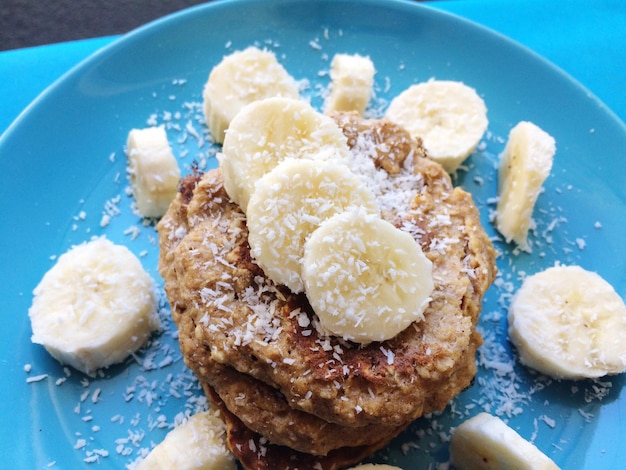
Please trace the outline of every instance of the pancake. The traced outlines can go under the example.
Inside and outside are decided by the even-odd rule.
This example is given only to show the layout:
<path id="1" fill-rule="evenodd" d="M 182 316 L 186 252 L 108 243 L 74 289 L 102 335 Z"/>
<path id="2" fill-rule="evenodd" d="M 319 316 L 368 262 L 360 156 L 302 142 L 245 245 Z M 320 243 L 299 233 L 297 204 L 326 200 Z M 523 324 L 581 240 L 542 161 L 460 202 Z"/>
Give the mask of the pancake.
<path id="1" fill-rule="evenodd" d="M 323 456 L 316 456 L 296 451 L 288 447 L 272 444 L 265 437 L 253 432 L 248 428 L 233 414 L 226 408 L 220 398 L 208 384 L 202 385 L 213 409 L 219 410 L 227 428 L 227 444 L 244 469 L 253 470 L 336 470 L 354 465 L 388 444 L 393 436 L 383 438 L 375 444 L 368 446 L 338 448 Z"/>
<path id="2" fill-rule="evenodd" d="M 475 353 L 482 340 L 476 328 L 483 295 L 495 277 L 495 250 L 480 224 L 478 212 L 469 193 L 455 187 L 441 166 L 428 159 L 421 143 L 410 138 L 404 130 L 386 121 L 363 120 L 349 113 L 333 116 L 346 135 L 355 161 L 353 171 L 362 172 L 377 194 L 383 217 L 411 234 L 433 264 L 434 291 L 423 321 L 413 324 L 391 340 L 363 345 L 355 344 L 324 334 L 304 294 L 296 295 L 269 280 L 250 255 L 244 213 L 226 196 L 219 169 L 186 177 L 176 199 L 158 225 L 160 245 L 159 265 L 185 360 L 207 390 L 217 398 L 226 415 L 235 417 L 231 426 L 237 436 L 252 433 L 284 450 L 320 455 L 333 455 L 337 449 L 367 449 L 369 453 L 424 413 L 442 410 L 458 393 L 471 384 L 476 371 Z M 262 397 L 273 396 L 270 404 Z M 253 466 L 245 468 L 283 468 Z M 329 425 L 334 432 L 324 433 Z"/>
<path id="3" fill-rule="evenodd" d="M 314 415 L 297 410 L 292 409 L 282 395 L 272 387 L 226 366 L 216 365 L 209 384 L 224 403 L 225 407 L 233 414 L 249 429 L 267 438 L 269 442 L 286 446 L 298 451 L 321 456 L 326 455 L 338 446 L 347 447 L 369 446 L 377 444 L 383 436 L 393 436 L 402 431 L 411 421 L 399 426 L 389 426 L 372 424 L 358 428 L 343 426 L 327 422 Z"/>

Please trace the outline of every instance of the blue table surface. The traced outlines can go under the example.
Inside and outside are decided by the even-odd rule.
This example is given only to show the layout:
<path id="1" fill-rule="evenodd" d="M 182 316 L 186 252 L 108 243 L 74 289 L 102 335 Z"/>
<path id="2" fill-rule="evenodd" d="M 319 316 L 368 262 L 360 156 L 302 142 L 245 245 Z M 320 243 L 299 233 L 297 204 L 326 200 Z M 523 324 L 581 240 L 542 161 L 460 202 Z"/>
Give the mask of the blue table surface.
<path id="1" fill-rule="evenodd" d="M 426 2 L 431 7 L 459 15 L 496 31 L 520 43 L 552 62 L 578 81 L 610 108 L 622 121 L 626 121 L 626 94 L 623 89 L 626 84 L 626 2 L 618 0 L 478 0 L 445 0 Z M 0 131 L 4 131 L 33 100 L 47 87 L 78 63 L 97 50 L 118 39 L 119 35 L 0 52 Z"/>

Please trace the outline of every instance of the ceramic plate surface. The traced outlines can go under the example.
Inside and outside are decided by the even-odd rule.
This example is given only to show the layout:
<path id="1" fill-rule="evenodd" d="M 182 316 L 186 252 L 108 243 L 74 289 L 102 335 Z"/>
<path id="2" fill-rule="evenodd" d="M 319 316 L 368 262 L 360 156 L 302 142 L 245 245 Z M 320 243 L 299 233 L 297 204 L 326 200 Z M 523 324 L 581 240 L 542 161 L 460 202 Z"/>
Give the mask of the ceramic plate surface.
<path id="1" fill-rule="evenodd" d="M 419 420 L 371 461 L 392 463 L 406 469 L 426 469 L 447 461 L 450 429 L 483 409 L 500 416 L 525 437 L 532 440 L 563 468 L 619 468 L 626 460 L 623 436 L 626 408 L 623 376 L 592 381 L 558 382 L 534 374 L 517 364 L 506 334 L 506 306 L 523 277 L 558 263 L 577 264 L 601 274 L 626 298 L 626 257 L 624 253 L 626 201 L 626 129 L 591 94 L 541 58 L 512 42 L 477 25 L 418 4 L 392 1 L 249 1 L 225 1 L 194 8 L 145 26 L 108 46 L 65 75 L 34 102 L 0 140 L 1 232 L 1 290 L 4 337 L 0 347 L 2 373 L 0 453 L 13 469 L 78 468 L 87 461 L 100 468 L 123 468 L 156 443 L 181 416 L 206 406 L 191 373 L 184 366 L 171 324 L 135 357 L 93 379 L 62 367 L 39 346 L 32 344 L 28 312 L 34 288 L 59 254 L 91 237 L 104 235 L 136 252 L 151 275 L 162 285 L 157 269 L 156 231 L 132 213 L 125 168 L 124 146 L 129 129 L 163 123 L 185 174 L 196 161 L 201 168 L 215 167 L 215 147 L 203 142 L 207 133 L 201 111 L 201 91 L 212 67 L 226 54 L 254 44 L 275 51 L 282 64 L 296 79 L 309 81 L 303 92 L 319 108 L 328 80 L 329 61 L 336 52 L 368 54 L 376 66 L 376 94 L 369 114 L 379 116 L 390 99 L 412 84 L 434 78 L 462 81 L 476 89 L 488 105 L 490 125 L 483 142 L 454 180 L 473 194 L 488 233 L 497 236 L 489 220 L 497 185 L 495 166 L 510 128 L 521 120 L 531 120 L 555 137 L 558 149 L 553 169 L 535 209 L 536 229 L 532 235 L 533 252 L 515 254 L 511 247 L 497 240 L 499 277 L 486 296 L 480 326 L 486 341 L 479 354 L 479 372 L 475 383 L 440 414 Z"/>

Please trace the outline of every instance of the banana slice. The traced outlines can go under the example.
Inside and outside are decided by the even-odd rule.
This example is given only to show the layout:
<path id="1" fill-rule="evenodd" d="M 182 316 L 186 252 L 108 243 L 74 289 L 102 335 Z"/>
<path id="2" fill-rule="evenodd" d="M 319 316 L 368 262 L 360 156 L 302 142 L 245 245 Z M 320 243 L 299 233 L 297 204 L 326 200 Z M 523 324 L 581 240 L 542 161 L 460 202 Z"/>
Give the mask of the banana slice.
<path id="1" fill-rule="evenodd" d="M 143 129 L 134 129 L 129 132 L 126 151 L 128 158 L 128 172 L 130 176 L 131 184 L 139 213 L 144 217 L 160 217 L 165 214 L 171 202 L 175 198 L 180 177 L 180 170 L 168 142 L 164 127 L 152 127 Z"/>
<path id="2" fill-rule="evenodd" d="M 236 114 L 246 105 L 254 101 L 269 97 L 278 96 L 298 98 L 299 94 L 297 83 L 277 60 L 275 55 L 271 51 L 259 49 L 255 47 L 250 47 L 242 51 L 237 51 L 226 57 L 216 66 L 212 70 L 203 91 L 204 111 L 207 124 L 215 142 L 223 143 L 225 133 Z"/>
<path id="3" fill-rule="evenodd" d="M 428 82 L 413 85 L 393 99 L 386 113 L 386 117 L 405 128 L 415 138 L 421 138 L 430 157 L 441 164 L 447 172 L 453 173 L 459 166 L 476 148 L 488 126 L 487 111 L 484 101 L 480 98 L 474 89 L 460 82 L 450 81 L 429 80 Z"/>
<path id="4" fill-rule="evenodd" d="M 451 464 L 458 470 L 496 470 L 505 469 L 528 470 L 558 470 L 558 466 L 535 446 L 524 438 L 498 418 L 485 413 L 481 413 L 464 422 L 454 430 L 451 438 L 450 447 Z"/>
<path id="5" fill-rule="evenodd" d="M 321 223 L 305 243 L 302 273 L 306 294 L 324 329 L 335 335 L 361 343 L 386 340 L 394 336 L 414 322 L 421 320 L 434 286 L 432 275 L 432 264 L 412 237 L 389 223 L 361 208 L 356 208 L 338 214 Z"/>
<path id="6" fill-rule="evenodd" d="M 140 470 L 235 470 L 237 466 L 233 455 L 227 450 L 225 435 L 226 431 L 225 426 L 221 419 L 210 412 L 202 412 L 192 416 L 186 421 L 168 433 L 163 441 L 151 450 L 147 457 L 139 462 L 135 469 Z"/>
<path id="7" fill-rule="evenodd" d="M 626 372 L 626 305 L 610 284 L 597 274 L 576 266 L 556 266 L 526 278 L 512 300 L 508 314 L 510 339 L 517 349 L 522 363 L 554 378 L 572 379 L 595 378 L 610 374 Z"/>
<path id="8" fill-rule="evenodd" d="M 527 239 L 527 234 L 532 222 L 532 215 L 535 204 L 544 182 L 550 173 L 556 148 L 555 141 L 551 136 L 531 122 L 519 122 L 510 132 L 506 147 L 500 158 L 498 174 L 498 201 L 496 210 L 495 227 L 505 238 L 507 242 L 514 241 L 523 251 L 532 251 Z"/>
<path id="9" fill-rule="evenodd" d="M 327 112 L 336 111 L 355 111 L 361 115 L 363 115 L 369 101 L 372 92 L 375 70 L 374 65 L 370 58 L 358 55 L 340 54 L 336 54 L 333 58 L 331 65 L 330 76 L 331 80 L 329 96 L 325 104 L 325 108 Z"/>
<path id="10" fill-rule="evenodd" d="M 34 298 L 29 313 L 33 332 L 32 341 L 43 346 L 57 360 L 91 376 L 98 369 L 120 362 L 142 345 L 152 332 L 159 327 L 156 293 L 154 283 L 137 258 L 125 247 L 115 244 L 102 237 L 74 247 L 59 257 L 56 264 L 48 271 L 34 291 Z"/>
<path id="11" fill-rule="evenodd" d="M 379 214 L 376 198 L 362 181 L 345 166 L 339 163 L 329 161 L 288 158 L 260 179 L 250 199 L 247 210 L 248 239 L 253 255 L 266 274 L 277 283 L 286 285 L 293 293 L 300 293 L 304 288 L 301 275 L 301 263 L 303 255 L 305 239 L 327 218 L 350 207 L 363 207 L 367 213 Z"/>
<path id="12" fill-rule="evenodd" d="M 285 158 L 298 158 L 333 159 L 347 160 L 349 153 L 346 138 L 336 123 L 329 117 L 318 112 L 309 104 L 302 100 L 277 97 L 257 101 L 245 107 L 233 120 L 224 141 L 222 152 L 218 157 L 224 180 L 224 186 L 231 199 L 245 212 L 256 182 Z"/>

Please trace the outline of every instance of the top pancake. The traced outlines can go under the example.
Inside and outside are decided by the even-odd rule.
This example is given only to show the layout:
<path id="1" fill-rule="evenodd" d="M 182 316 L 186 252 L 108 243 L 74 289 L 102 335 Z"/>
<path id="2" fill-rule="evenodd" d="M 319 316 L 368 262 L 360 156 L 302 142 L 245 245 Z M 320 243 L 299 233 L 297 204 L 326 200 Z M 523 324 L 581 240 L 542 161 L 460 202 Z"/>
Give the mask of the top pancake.
<path id="1" fill-rule="evenodd" d="M 479 336 L 475 330 L 483 294 L 495 277 L 495 251 L 480 224 L 478 212 L 469 194 L 453 185 L 442 167 L 428 159 L 422 146 L 401 129 L 385 121 L 364 121 L 351 114 L 342 114 L 334 117 L 347 136 L 357 168 L 365 168 L 368 180 L 375 183 L 383 217 L 411 234 L 433 264 L 435 287 L 424 321 L 412 325 L 390 340 L 360 346 L 322 333 L 304 294 L 296 295 L 270 281 L 250 256 L 244 213 L 227 198 L 219 170 L 186 178 L 179 196 L 159 225 L 161 252 L 159 268 L 163 276 L 174 319 L 181 329 L 181 348 L 187 362 L 201 380 L 211 383 L 212 363 L 227 365 L 278 390 L 292 408 L 344 426 L 360 427 L 372 424 L 400 426 L 428 411 L 441 409 L 472 380 L 473 374 L 456 373 L 466 354 L 474 355 Z M 362 164 L 374 161 L 375 170 Z"/>

